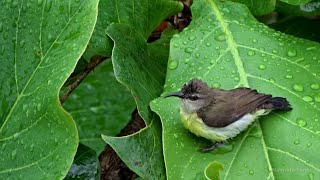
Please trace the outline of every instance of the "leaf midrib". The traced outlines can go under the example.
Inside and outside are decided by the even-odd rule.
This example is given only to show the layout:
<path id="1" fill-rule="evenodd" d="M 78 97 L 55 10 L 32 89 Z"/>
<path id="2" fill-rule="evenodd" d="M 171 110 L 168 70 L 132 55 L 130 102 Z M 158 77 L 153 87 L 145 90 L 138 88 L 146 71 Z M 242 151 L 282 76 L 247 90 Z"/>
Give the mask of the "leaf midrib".
<path id="1" fill-rule="evenodd" d="M 64 31 L 68 26 L 75 16 L 76 15 L 77 15 L 79 11 L 86 2 L 87 1 L 83 1 L 83 2 L 75 12 L 74 14 L 68 21 L 61 31 L 57 36 L 53 43 L 51 45 L 48 50 L 45 54 L 41 59 L 37 66 L 30 77 L 26 84 L 21 92 L 22 93 L 19 93 L 17 98 L 9 112 L 1 127 L 0 128 L 0 134 L 11 116 L 15 108 L 20 100 L 24 95 L 25 90 L 26 90 L 30 83 L 33 78 L 43 62 L 45 58 L 48 54 L 54 45 L 60 37 Z M 44 2 L 41 19 L 43 16 L 46 5 Z M 42 20 L 41 23 L 40 29 L 42 28 Z M 40 37 L 41 35 L 42 31 L 40 30 Z M 41 43 L 40 41 L 40 45 L 41 47 Z M 42 49 L 41 52 L 42 54 Z"/>
<path id="2" fill-rule="evenodd" d="M 234 60 L 236 66 L 238 70 L 240 80 L 239 84 L 243 85 L 245 87 L 249 87 L 248 77 L 246 72 L 245 71 L 244 66 L 239 53 L 237 44 L 236 43 L 231 32 L 228 28 L 222 15 L 219 10 L 219 9 L 215 3 L 211 0 L 206 0 L 210 6 L 223 31 L 225 34 L 227 43 Z M 265 143 L 263 137 L 261 139 L 264 145 L 263 148 L 266 159 L 268 164 L 268 168 L 272 169 L 271 163 L 269 159 L 268 152 L 265 146 Z M 225 175 L 224 180 L 228 175 L 228 173 L 231 168 L 233 161 L 232 161 Z M 242 145 L 242 143 L 238 147 L 237 152 L 233 158 L 234 160 L 236 155 L 240 149 Z M 269 175 L 270 177 L 270 175 L 274 178 L 273 172 L 271 171 Z M 258 123 L 260 131 L 262 132 L 262 129 L 259 123 Z M 248 134 L 250 130 L 246 130 L 246 135 Z M 245 135 L 242 141 L 243 142 L 245 140 L 246 136 Z"/>

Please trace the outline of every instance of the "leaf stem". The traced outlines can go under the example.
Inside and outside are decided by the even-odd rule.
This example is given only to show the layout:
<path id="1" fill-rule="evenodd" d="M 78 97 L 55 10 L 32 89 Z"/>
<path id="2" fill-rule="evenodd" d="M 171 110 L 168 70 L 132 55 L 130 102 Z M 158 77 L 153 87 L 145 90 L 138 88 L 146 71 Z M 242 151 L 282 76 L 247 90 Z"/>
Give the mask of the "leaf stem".
<path id="1" fill-rule="evenodd" d="M 108 58 L 101 56 L 96 56 L 91 59 L 91 60 L 87 65 L 85 69 L 82 73 L 71 85 L 68 90 L 60 99 L 60 103 L 63 104 L 68 97 L 76 88 L 89 73 L 102 62 Z"/>

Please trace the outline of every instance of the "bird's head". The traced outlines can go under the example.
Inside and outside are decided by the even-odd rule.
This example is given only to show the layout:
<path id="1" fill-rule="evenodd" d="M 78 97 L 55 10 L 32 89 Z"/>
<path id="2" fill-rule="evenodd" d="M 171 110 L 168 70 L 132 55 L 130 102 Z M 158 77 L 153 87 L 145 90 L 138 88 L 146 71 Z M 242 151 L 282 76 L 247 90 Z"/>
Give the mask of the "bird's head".
<path id="1" fill-rule="evenodd" d="M 208 103 L 208 98 L 210 95 L 210 87 L 204 82 L 198 79 L 193 79 L 184 85 L 181 90 L 177 92 L 170 93 L 164 98 L 171 97 L 177 97 L 181 99 L 181 109 L 186 113 L 190 113 L 197 112 L 197 111 Z"/>

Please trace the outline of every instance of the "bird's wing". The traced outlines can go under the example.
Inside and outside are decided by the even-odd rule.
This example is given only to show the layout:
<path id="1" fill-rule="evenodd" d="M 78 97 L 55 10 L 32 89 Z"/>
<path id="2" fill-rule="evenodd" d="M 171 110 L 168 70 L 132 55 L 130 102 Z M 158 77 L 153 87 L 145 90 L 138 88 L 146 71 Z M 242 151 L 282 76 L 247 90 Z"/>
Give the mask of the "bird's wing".
<path id="1" fill-rule="evenodd" d="M 223 91 L 219 96 L 215 96 L 214 102 L 197 112 L 199 117 L 202 119 L 205 124 L 211 127 L 224 127 L 234 122 L 239 119 L 245 115 L 254 111 L 258 109 L 261 105 L 265 103 L 273 97 L 273 96 L 259 93 L 255 90 L 247 88 L 238 88 L 233 90 L 227 91 Z"/>

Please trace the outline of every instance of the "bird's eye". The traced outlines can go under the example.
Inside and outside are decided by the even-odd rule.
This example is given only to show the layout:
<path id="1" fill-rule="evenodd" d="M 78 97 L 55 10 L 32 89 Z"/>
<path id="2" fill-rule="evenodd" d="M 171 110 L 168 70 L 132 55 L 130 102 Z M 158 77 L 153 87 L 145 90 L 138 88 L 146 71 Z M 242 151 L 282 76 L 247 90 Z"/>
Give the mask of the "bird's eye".
<path id="1" fill-rule="evenodd" d="M 189 98 L 191 101 L 195 101 L 199 99 L 200 98 L 196 95 L 193 95 L 189 96 Z"/>

